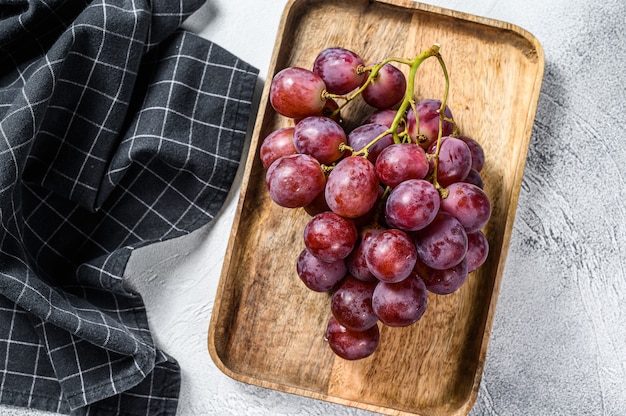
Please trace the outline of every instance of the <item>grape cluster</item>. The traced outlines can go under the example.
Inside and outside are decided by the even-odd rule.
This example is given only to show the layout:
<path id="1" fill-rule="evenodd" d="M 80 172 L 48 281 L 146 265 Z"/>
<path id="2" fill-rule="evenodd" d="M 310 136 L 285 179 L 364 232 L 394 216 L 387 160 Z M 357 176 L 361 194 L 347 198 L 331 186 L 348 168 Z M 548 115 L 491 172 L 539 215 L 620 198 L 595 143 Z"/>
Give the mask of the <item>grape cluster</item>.
<path id="1" fill-rule="evenodd" d="M 460 288 L 470 274 L 485 262 L 490 246 L 481 230 L 489 220 L 492 210 L 480 173 L 485 161 L 484 150 L 475 139 L 461 134 L 446 103 L 449 78 L 437 44 L 411 60 L 391 58 L 367 66 L 359 55 L 342 47 L 331 47 L 320 52 L 310 69 L 288 66 L 272 78 L 269 95 L 271 105 L 282 116 L 293 119 L 293 126 L 280 128 L 266 136 L 260 147 L 260 158 L 266 170 L 266 183 L 271 200 L 284 208 L 303 208 L 311 217 L 303 231 L 304 247 L 296 262 L 296 273 L 309 290 L 329 293 L 331 313 L 324 336 L 331 349 L 340 357 L 351 360 L 367 357 L 376 350 L 380 336 L 379 323 L 392 327 L 408 326 L 419 320 L 427 308 L 428 294 L 447 295 Z M 414 95 L 416 70 L 424 60 L 432 57 L 439 59 L 446 81 L 445 99 L 424 98 L 418 101 Z M 342 125 L 341 110 L 356 99 L 364 100 L 371 112 L 349 131 Z M 403 64 L 409 67 L 408 77 L 398 67 Z"/>

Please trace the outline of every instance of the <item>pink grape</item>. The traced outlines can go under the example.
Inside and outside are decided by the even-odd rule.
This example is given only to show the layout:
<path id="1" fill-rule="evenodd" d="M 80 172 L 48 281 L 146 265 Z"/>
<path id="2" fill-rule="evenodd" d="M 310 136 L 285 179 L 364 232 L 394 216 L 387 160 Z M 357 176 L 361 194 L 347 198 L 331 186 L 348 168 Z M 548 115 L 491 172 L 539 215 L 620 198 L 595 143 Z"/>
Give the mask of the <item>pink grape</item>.
<path id="1" fill-rule="evenodd" d="M 470 183 L 475 185 L 482 189 L 484 189 L 484 183 L 481 174 L 473 168 L 472 168 L 466 177 L 463 181 L 464 182 Z"/>
<path id="2" fill-rule="evenodd" d="M 339 260 L 332 262 L 325 262 L 318 259 L 305 248 L 298 257 L 296 264 L 296 270 L 298 275 L 307 288 L 316 292 L 327 292 L 334 288 L 347 274 L 347 270 L 344 260 Z"/>
<path id="3" fill-rule="evenodd" d="M 481 171 L 484 165 L 485 161 L 485 154 L 483 149 L 481 145 L 477 141 L 470 137 L 464 135 L 457 137 L 462 140 L 467 144 L 471 154 L 472 158 L 472 168 L 479 172 Z"/>
<path id="4" fill-rule="evenodd" d="M 437 174 L 437 181 L 441 186 L 446 187 L 453 183 L 462 181 L 466 178 L 470 171 L 472 161 L 469 147 L 461 140 L 455 137 L 447 136 L 442 138 L 440 145 L 439 160 Z M 429 151 L 430 154 L 435 154 L 436 148 L 436 143 L 433 143 Z M 431 165 L 435 164 L 433 159 L 430 160 Z"/>
<path id="5" fill-rule="evenodd" d="M 417 116 L 411 107 L 407 112 L 407 130 L 410 138 L 425 149 L 429 148 L 431 144 L 437 140 L 439 131 L 439 110 L 442 104 L 440 100 L 432 99 L 425 99 L 416 103 Z M 455 127 L 451 122 L 444 120 L 442 126 L 442 137 L 452 135 Z M 452 113 L 447 105 L 444 112 L 446 117 L 452 119 Z"/>
<path id="6" fill-rule="evenodd" d="M 322 164 L 330 164 L 341 158 L 343 153 L 339 148 L 341 144 L 347 142 L 346 134 L 341 126 L 330 118 L 321 116 L 309 116 L 297 123 L 293 132 L 293 142 L 298 153 L 308 154 L 314 157 Z"/>
<path id="7" fill-rule="evenodd" d="M 336 214 L 330 211 L 326 211 L 314 216 L 307 224 L 304 229 L 304 239 L 305 245 L 309 252 L 322 261 L 331 262 L 342 259 L 348 256 L 353 249 L 357 241 L 358 235 L 356 227 L 351 221 Z"/>
<path id="8" fill-rule="evenodd" d="M 442 270 L 450 268 L 460 263 L 466 255 L 468 242 L 466 233 L 460 222 L 449 214 L 443 211 L 439 212 L 433 221 L 423 229 L 415 233 L 415 241 L 419 257 L 426 265 L 435 269 Z"/>
<path id="9" fill-rule="evenodd" d="M 467 233 L 472 233 L 480 230 L 488 221 L 491 215 L 492 209 L 490 200 L 484 191 L 477 186 L 469 183 L 461 182 L 451 184 L 447 188 L 448 192 L 448 196 L 441 201 L 441 209 L 456 218 L 465 229 Z"/>
<path id="10" fill-rule="evenodd" d="M 357 331 L 363 331 L 368 329 L 377 324 L 378 319 L 372 308 L 372 296 L 377 284 L 376 282 L 365 282 L 348 275 L 333 294 L 331 300 L 331 310 L 334 317 L 346 328 Z"/>
<path id="11" fill-rule="evenodd" d="M 439 193 L 431 183 L 423 179 L 411 179 L 401 183 L 391 191 L 385 205 L 385 219 L 389 225 L 406 231 L 416 231 L 422 229 L 432 222 L 440 208 L 440 197 Z"/>
<path id="12" fill-rule="evenodd" d="M 402 182 L 411 179 L 423 179 L 427 174 L 429 170 L 429 163 L 423 148 L 414 144 L 408 143 L 406 144 L 392 144 L 383 149 L 376 160 L 376 171 L 380 181 L 387 186 L 394 187 L 398 185 Z"/>
<path id="13" fill-rule="evenodd" d="M 368 243 L 366 254 L 366 259 L 367 265 L 372 274 L 382 281 L 393 283 L 403 280 L 408 277 L 415 265 L 417 260 L 417 250 L 414 241 L 404 231 L 397 229 L 389 229 L 381 232 L 374 236 Z"/>
<path id="14" fill-rule="evenodd" d="M 364 331 L 355 331 L 348 329 L 342 325 L 331 315 L 325 333 L 325 337 L 332 351 L 338 356 L 347 360 L 356 360 L 365 358 L 374 353 L 379 344 L 380 336 L 378 325 L 375 325 Z"/>
<path id="15" fill-rule="evenodd" d="M 428 300 L 427 290 L 424 281 L 418 276 L 416 272 L 412 272 L 410 276 L 399 282 L 395 283 L 379 282 L 374 291 L 372 299 L 372 306 L 379 320 L 386 325 L 393 327 L 402 327 L 410 325 L 418 321 L 426 311 Z"/>
<path id="16" fill-rule="evenodd" d="M 348 271 L 352 276 L 360 280 L 368 282 L 377 282 L 378 280 L 371 272 L 367 266 L 366 255 L 369 242 L 373 237 L 384 230 L 383 228 L 375 227 L 365 227 L 359 232 L 360 240 L 352 252 L 345 258 Z"/>
<path id="17" fill-rule="evenodd" d="M 269 95 L 271 106 L 279 113 L 286 117 L 293 118 L 300 118 L 312 115 L 320 114 L 323 110 L 326 99 L 322 96 L 327 87 L 321 77 L 308 69 L 297 67 L 288 67 L 276 73 L 271 82 Z"/>
<path id="18" fill-rule="evenodd" d="M 356 152 L 362 149 L 376 138 L 384 134 L 389 128 L 380 124 L 365 124 L 357 127 L 349 133 L 347 138 L 349 146 Z M 375 163 L 382 150 L 394 143 L 393 134 L 386 134 L 373 145 L 369 149 L 367 159 L 374 163 Z"/>
<path id="19" fill-rule="evenodd" d="M 484 264 L 488 256 L 489 250 L 489 243 L 485 236 L 481 231 L 479 231 L 472 233 L 468 233 L 468 247 L 466 257 L 468 265 L 468 272 L 471 272 L 477 269 Z"/>
<path id="20" fill-rule="evenodd" d="M 294 127 L 284 127 L 270 133 L 263 141 L 260 147 L 260 158 L 265 169 L 268 169 L 271 164 L 280 157 L 297 153 L 293 140 Z"/>
<path id="21" fill-rule="evenodd" d="M 431 268 L 422 262 L 418 262 L 417 269 L 425 284 L 428 291 L 440 295 L 448 295 L 458 290 L 464 283 L 468 276 L 468 264 L 466 259 L 464 258 L 460 263 L 448 269 L 440 270 Z"/>
<path id="22" fill-rule="evenodd" d="M 363 82 L 365 78 L 365 74 L 359 71 L 364 65 L 364 61 L 355 53 L 342 47 L 331 47 L 323 50 L 316 57 L 313 64 L 313 72 L 317 73 L 324 81 L 328 92 L 334 94 L 343 95 L 359 87 Z"/>
<path id="23" fill-rule="evenodd" d="M 279 205 L 288 208 L 304 207 L 313 201 L 318 194 L 324 190 L 325 180 L 325 176 L 319 163 L 316 159 L 311 156 L 303 154 L 295 154 L 293 155 L 283 156 L 272 163 L 266 173 L 266 182 L 269 194 L 272 200 Z"/>
<path id="24" fill-rule="evenodd" d="M 375 171 L 374 165 L 364 157 L 356 156 L 349 156 L 339 161 L 330 173 L 327 180 L 325 193 L 326 197 L 326 201 L 331 210 L 339 215 L 348 218 L 356 218 L 366 214 L 372 209 L 378 198 L 379 183 Z"/>
<path id="25" fill-rule="evenodd" d="M 392 107 L 402 101 L 406 92 L 407 82 L 404 74 L 396 67 L 388 63 L 382 66 L 373 81 L 363 91 L 361 95 L 364 101 L 371 106 L 380 109 L 387 109 Z"/>

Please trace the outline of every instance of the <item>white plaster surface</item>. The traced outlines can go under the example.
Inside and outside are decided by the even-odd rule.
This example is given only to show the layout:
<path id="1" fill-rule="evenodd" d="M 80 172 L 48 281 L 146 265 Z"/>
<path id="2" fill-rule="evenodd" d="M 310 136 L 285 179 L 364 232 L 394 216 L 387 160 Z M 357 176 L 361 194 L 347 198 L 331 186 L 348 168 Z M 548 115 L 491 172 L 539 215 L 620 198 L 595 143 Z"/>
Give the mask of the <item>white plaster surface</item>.
<path id="1" fill-rule="evenodd" d="M 626 69 L 626 2 L 622 0 L 591 1 L 587 0 L 432 0 L 427 3 L 513 23 L 533 33 L 544 46 L 546 68 L 512 238 L 498 302 L 482 383 L 472 416 L 626 415 L 626 211 L 624 199 L 626 192 Z M 240 185 L 241 172 L 221 215 L 212 223 L 186 237 L 137 250 L 128 268 L 129 283 L 144 295 L 154 336 L 158 345 L 181 363 L 183 382 L 178 415 L 368 415 L 372 413 L 239 383 L 222 374 L 212 362 L 207 349 L 207 331 Z M 189 20 L 186 26 L 226 48 L 260 69 L 260 79 L 265 80 L 280 16 L 287 0 L 209 0 L 208 4 Z M 0 416 L 42 416 L 48 413 L 0 406 Z"/>

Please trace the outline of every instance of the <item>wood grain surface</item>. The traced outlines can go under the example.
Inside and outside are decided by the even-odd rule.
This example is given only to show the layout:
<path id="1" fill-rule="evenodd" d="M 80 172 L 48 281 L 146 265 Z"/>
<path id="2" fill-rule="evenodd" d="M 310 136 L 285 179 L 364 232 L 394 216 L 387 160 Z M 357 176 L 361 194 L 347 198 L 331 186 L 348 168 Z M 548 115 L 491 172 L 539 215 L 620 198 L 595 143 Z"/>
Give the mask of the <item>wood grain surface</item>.
<path id="1" fill-rule="evenodd" d="M 451 78 L 449 104 L 461 131 L 481 142 L 486 154 L 486 165 L 481 173 L 493 206 L 492 219 L 484 230 L 492 249 L 486 263 L 469 277 L 462 289 L 449 296 L 430 295 L 427 311 L 419 322 L 407 328 L 381 328 L 381 342 L 376 352 L 366 359 L 351 362 L 336 358 L 322 337 L 330 312 L 328 295 L 308 291 L 296 275 L 295 261 L 303 247 L 302 232 L 309 217 L 304 211 L 281 208 L 270 200 L 265 188 L 265 173 L 258 157 L 259 144 L 273 130 L 293 123 L 275 113 L 268 102 L 269 81 L 265 86 L 242 184 L 242 189 L 212 315 L 208 343 L 211 358 L 224 373 L 243 382 L 391 415 L 467 415 L 477 395 L 510 236 L 544 68 L 542 46 L 529 33 L 512 25 L 403 0 L 369 1 L 294 0 L 288 3 L 281 22 L 269 71 L 270 76 L 286 66 L 310 67 L 317 53 L 325 47 L 340 46 L 356 51 L 368 64 L 392 56 L 411 58 L 435 43 L 439 44 Z M 441 98 L 444 84 L 439 65 L 432 59 L 419 68 L 416 94 L 418 98 Z M 357 123 L 373 110 L 357 102 L 342 114 L 348 125 Z"/>

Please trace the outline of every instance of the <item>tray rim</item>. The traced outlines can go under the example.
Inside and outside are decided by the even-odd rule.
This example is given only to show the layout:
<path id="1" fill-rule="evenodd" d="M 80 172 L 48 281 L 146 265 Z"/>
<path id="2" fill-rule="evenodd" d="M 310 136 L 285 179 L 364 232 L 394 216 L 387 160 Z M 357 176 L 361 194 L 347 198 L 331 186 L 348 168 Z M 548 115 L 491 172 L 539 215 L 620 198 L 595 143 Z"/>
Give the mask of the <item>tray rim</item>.
<path id="1" fill-rule="evenodd" d="M 239 229 L 240 219 L 247 196 L 252 167 L 260 138 L 260 131 L 268 112 L 272 111 L 269 100 L 270 79 L 277 69 L 277 61 L 285 39 L 281 35 L 288 24 L 292 9 L 300 3 L 323 2 L 328 0 L 288 0 L 282 12 L 277 30 L 266 78 L 263 86 L 247 155 L 237 204 L 212 310 L 207 340 L 210 357 L 220 371 L 232 379 L 248 384 L 283 392 L 374 412 L 386 411 L 389 415 L 415 415 L 403 411 L 342 398 L 336 396 L 259 378 L 232 370 L 221 358 L 216 347 L 215 329 L 219 320 L 219 311 L 228 276 L 231 270 L 232 256 Z M 504 271 L 517 208 L 519 195 L 541 87 L 545 68 L 545 57 L 543 48 L 540 42 L 532 33 L 517 25 L 497 19 L 490 18 L 411 0 L 367 0 L 370 2 L 443 16 L 510 32 L 516 34 L 533 46 L 537 59 L 530 105 L 527 110 L 521 153 L 513 177 L 509 208 L 506 214 L 501 253 L 486 315 L 476 370 L 468 400 L 453 414 L 464 415 L 469 413 L 476 401 L 484 369 L 502 277 Z"/>

